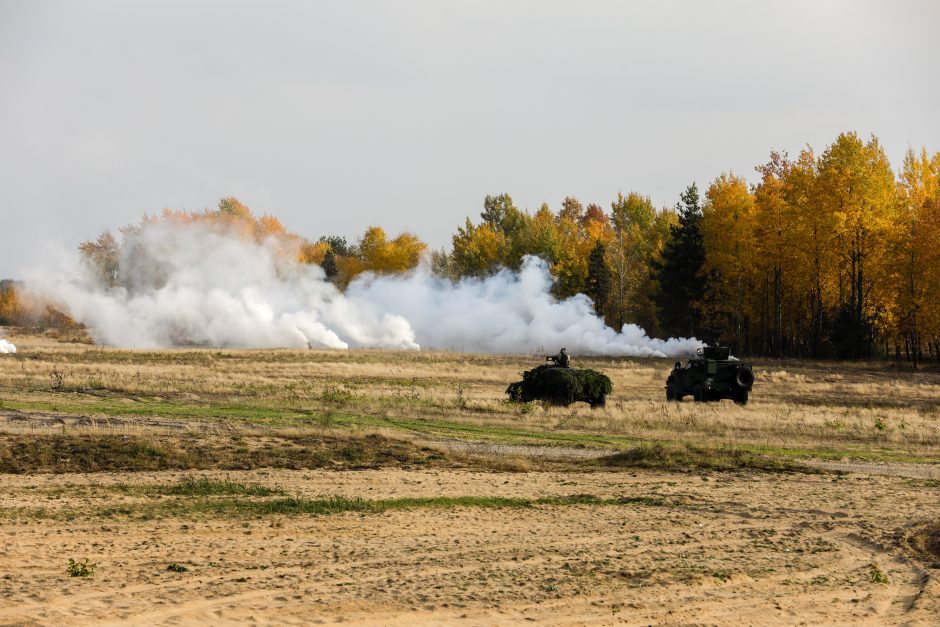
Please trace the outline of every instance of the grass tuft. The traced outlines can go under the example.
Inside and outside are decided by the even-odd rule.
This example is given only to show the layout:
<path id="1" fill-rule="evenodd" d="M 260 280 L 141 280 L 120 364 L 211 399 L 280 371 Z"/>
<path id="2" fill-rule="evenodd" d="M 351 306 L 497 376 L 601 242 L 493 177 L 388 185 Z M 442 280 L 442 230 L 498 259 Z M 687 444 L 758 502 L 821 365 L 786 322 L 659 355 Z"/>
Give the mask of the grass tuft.
<path id="1" fill-rule="evenodd" d="M 227 495 L 268 496 L 281 495 L 285 494 L 284 490 L 262 486 L 249 486 L 227 480 L 217 481 L 204 477 L 187 477 L 174 484 L 156 486 L 151 493 L 172 496 L 206 496 Z"/>

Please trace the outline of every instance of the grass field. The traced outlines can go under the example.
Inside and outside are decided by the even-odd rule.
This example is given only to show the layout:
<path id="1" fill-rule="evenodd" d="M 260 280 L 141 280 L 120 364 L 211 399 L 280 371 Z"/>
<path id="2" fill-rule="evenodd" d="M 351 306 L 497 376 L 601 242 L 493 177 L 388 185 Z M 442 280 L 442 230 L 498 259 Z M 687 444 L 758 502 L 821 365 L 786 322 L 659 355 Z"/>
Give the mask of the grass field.
<path id="1" fill-rule="evenodd" d="M 702 405 L 666 403 L 662 389 L 671 360 L 581 359 L 580 365 L 605 371 L 615 383 L 607 408 L 592 411 L 585 403 L 564 408 L 506 403 L 505 387 L 537 358 L 423 352 L 244 350 L 125 351 L 27 337 L 18 339 L 20 354 L 5 356 L 0 365 L 2 409 L 54 416 L 53 425 L 81 424 L 101 434 L 135 435 L 181 431 L 206 432 L 232 431 L 297 439 L 307 433 L 353 436 L 375 434 L 408 440 L 450 438 L 492 443 L 624 448 L 655 443 L 731 448 L 783 456 L 857 457 L 918 462 L 936 460 L 940 451 L 940 373 L 891 370 L 884 365 L 792 362 L 760 362 L 752 402 L 742 409 L 726 401 Z M 16 433 L 15 422 L 7 422 L 6 433 Z M 37 421 L 26 421 L 26 430 L 37 429 Z"/>
<path id="2" fill-rule="evenodd" d="M 19 353 L 0 356 L 0 475 L 7 488 L 0 497 L 0 591 L 0 622 L 65 622 L 75 620 L 166 623 L 202 620 L 281 622 L 441 623 L 485 624 L 530 619 L 548 623 L 693 622 L 931 622 L 940 607 L 936 582 L 940 433 L 940 372 L 895 369 L 885 364 L 758 361 L 750 404 L 665 402 L 663 385 L 673 360 L 576 359 L 576 365 L 604 371 L 615 388 L 604 409 L 506 403 L 505 387 L 539 358 L 434 352 L 247 350 L 119 350 L 20 334 L 12 336 Z"/>

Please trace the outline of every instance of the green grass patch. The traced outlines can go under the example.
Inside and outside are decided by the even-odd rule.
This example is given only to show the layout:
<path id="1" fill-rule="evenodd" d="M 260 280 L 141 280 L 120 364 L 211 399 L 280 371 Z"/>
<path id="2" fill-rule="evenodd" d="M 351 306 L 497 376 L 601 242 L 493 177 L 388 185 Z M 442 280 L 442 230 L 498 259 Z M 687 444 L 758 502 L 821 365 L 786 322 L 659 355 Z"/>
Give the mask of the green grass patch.
<path id="1" fill-rule="evenodd" d="M 238 420 L 261 424 L 277 424 L 284 425 L 299 424 L 317 417 L 321 412 L 297 408 L 234 403 L 214 404 L 181 403 L 154 399 L 120 397 L 103 399 L 97 396 L 89 397 L 80 393 L 69 393 L 53 400 L 26 401 L 22 400 L 6 400 L 3 405 L 8 408 L 29 411 L 47 411 L 69 414 L 144 417 L 158 417 L 181 418 L 193 420 Z"/>
<path id="2" fill-rule="evenodd" d="M 300 408 L 295 405 L 265 403 L 262 395 L 256 403 L 209 402 L 200 404 L 147 398 L 103 398 L 79 394 L 63 393 L 53 400 L 4 400 L 4 408 L 31 411 L 48 411 L 66 414 L 141 417 L 164 417 L 198 421 L 240 423 L 278 427 L 308 427 L 312 425 L 357 429 L 380 428 L 427 436 L 496 443 L 623 449 L 660 445 L 695 447 L 695 443 L 678 438 L 673 440 L 654 440 L 623 435 L 557 430 L 543 431 L 491 424 L 475 424 L 442 418 L 415 418 L 352 412 L 339 407 Z M 807 448 L 740 443 L 735 449 L 757 457 L 782 459 L 817 458 L 831 460 L 851 459 L 911 463 L 936 463 L 936 458 L 895 449 L 861 444 L 858 448 Z M 163 466 L 145 466 L 138 469 L 177 468 L 250 468 L 254 462 L 247 460 L 244 465 L 231 464 L 218 466 L 169 463 Z M 380 400 L 389 407 L 397 407 L 403 403 L 414 404 L 411 400 L 393 397 Z M 286 460 L 272 464 L 277 467 L 318 467 L 305 462 L 295 466 Z M 4 472 L 2 459 L 3 453 L 0 449 L 0 472 Z M 363 463 L 370 464 L 366 455 Z M 160 457 L 159 450 L 152 454 Z"/>
<path id="3" fill-rule="evenodd" d="M 147 493 L 171 496 L 205 496 L 240 495 L 265 497 L 286 494 L 280 489 L 254 485 L 247 485 L 226 480 L 214 480 L 204 477 L 187 477 L 174 484 L 160 485 L 147 489 Z"/>

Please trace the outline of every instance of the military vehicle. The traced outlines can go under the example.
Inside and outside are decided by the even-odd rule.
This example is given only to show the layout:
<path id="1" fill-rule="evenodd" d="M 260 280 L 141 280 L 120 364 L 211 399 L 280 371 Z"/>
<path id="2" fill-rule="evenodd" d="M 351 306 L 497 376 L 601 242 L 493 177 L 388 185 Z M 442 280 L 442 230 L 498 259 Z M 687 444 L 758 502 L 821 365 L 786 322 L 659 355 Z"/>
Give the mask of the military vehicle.
<path id="1" fill-rule="evenodd" d="M 511 401 L 528 402 L 535 400 L 542 400 L 558 406 L 567 406 L 575 402 L 588 402 L 592 408 L 603 407 L 606 402 L 606 396 L 612 392 L 612 383 L 607 376 L 593 370 L 572 368 L 546 364 L 524 372 L 522 381 L 515 382 L 509 385 L 506 391 Z"/>
<path id="2" fill-rule="evenodd" d="M 697 350 L 697 358 L 689 359 L 684 367 L 678 361 L 668 378 L 665 387 L 667 401 L 681 401 L 686 395 L 691 395 L 696 402 L 704 402 L 730 398 L 737 404 L 746 404 L 754 382 L 754 377 L 751 365 L 740 361 L 730 355 L 729 347 L 706 346 Z"/>

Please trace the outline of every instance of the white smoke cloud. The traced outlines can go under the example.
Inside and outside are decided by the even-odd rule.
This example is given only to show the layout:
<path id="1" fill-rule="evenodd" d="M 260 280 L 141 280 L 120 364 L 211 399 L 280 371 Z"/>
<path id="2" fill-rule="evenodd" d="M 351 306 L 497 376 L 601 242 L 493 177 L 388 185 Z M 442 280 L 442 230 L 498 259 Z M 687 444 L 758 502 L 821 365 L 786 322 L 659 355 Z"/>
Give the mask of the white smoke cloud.
<path id="1" fill-rule="evenodd" d="M 5 339 L 0 338 L 0 354 L 12 353 L 16 353 L 16 347 L 11 343 Z"/>
<path id="2" fill-rule="evenodd" d="M 513 353 L 556 351 L 562 347 L 579 354 L 635 356 L 671 356 L 692 354 L 702 344 L 694 339 L 652 339 L 638 325 L 628 324 L 618 333 L 594 313 L 591 301 L 582 294 L 559 302 L 551 294 L 552 279 L 546 263 L 538 257 L 526 257 L 518 274 L 506 269 L 486 279 L 466 279 L 457 283 L 434 277 L 425 264 L 409 275 L 396 277 L 367 276 L 351 284 L 346 293 L 350 299 L 402 316 L 416 329 L 417 340 L 422 346 L 484 352 Z"/>
<path id="3" fill-rule="evenodd" d="M 456 283 L 433 276 L 426 264 L 403 276 L 360 275 L 342 293 L 331 284 L 319 266 L 299 264 L 278 253 L 278 243 L 272 239 L 260 245 L 204 225 L 169 225 L 160 223 L 146 227 L 124 247 L 119 266 L 122 287 L 104 288 L 77 270 L 54 277 L 45 272 L 30 280 L 30 287 L 62 302 L 74 319 L 87 325 L 98 342 L 125 347 L 168 347 L 193 344 L 238 347 L 373 347 L 399 349 L 437 348 L 479 352 L 516 353 L 554 351 L 563 346 L 575 354 L 634 356 L 676 356 L 690 354 L 702 344 L 694 339 L 655 340 L 634 324 L 616 332 L 594 314 L 589 298 L 579 296 L 558 302 L 549 292 L 553 280 L 544 261 L 528 256 L 518 274 L 505 270 L 485 279 L 466 279 Z"/>

